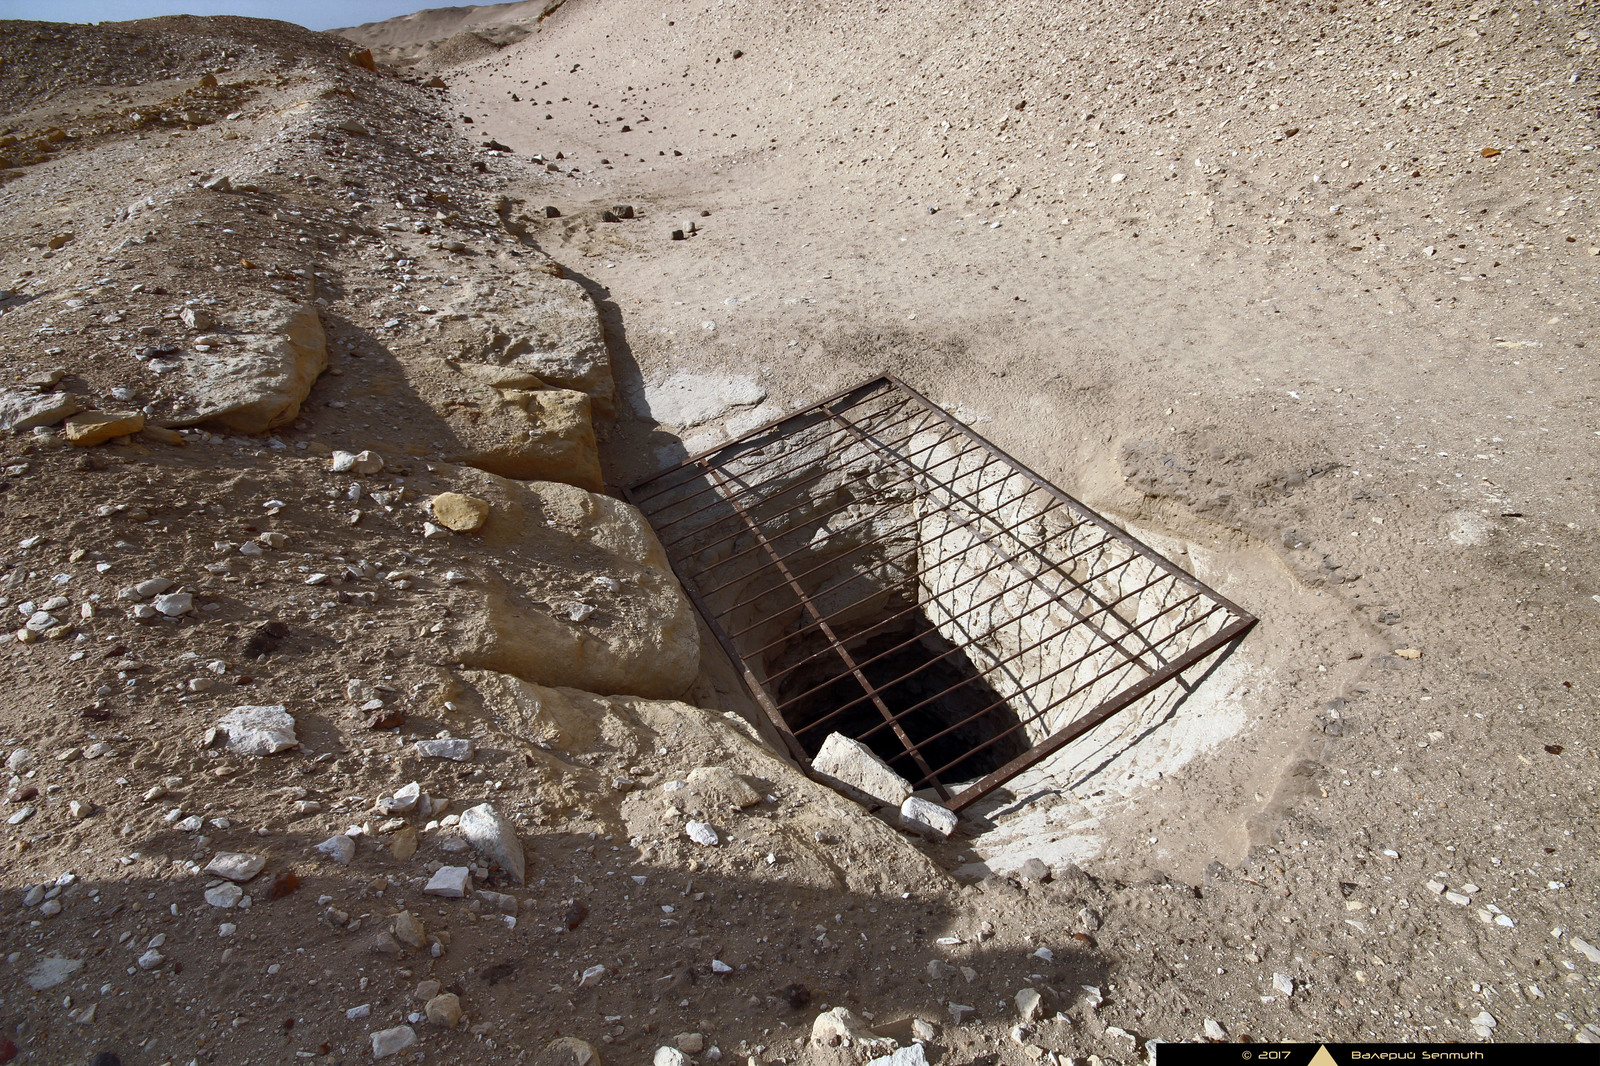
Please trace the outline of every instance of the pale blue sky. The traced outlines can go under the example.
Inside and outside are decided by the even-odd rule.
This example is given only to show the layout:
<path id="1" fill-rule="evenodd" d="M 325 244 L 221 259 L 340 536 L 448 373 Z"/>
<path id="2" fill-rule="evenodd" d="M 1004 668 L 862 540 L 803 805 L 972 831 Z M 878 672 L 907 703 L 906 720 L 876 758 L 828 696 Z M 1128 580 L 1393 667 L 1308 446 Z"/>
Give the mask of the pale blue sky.
<path id="1" fill-rule="evenodd" d="M 225 14 L 278 19 L 297 23 L 318 30 L 351 26 L 405 14 L 428 7 L 452 6 L 438 0 L 0 0 L 0 18 L 74 22 L 120 21 L 172 14 L 215 15 Z"/>

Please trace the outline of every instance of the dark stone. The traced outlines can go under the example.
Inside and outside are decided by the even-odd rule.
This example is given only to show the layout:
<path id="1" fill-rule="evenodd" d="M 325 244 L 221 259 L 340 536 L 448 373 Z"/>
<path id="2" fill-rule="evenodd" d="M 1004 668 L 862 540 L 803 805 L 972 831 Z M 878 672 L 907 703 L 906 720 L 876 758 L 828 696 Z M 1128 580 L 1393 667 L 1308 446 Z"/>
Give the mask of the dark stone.
<path id="1" fill-rule="evenodd" d="M 289 628 L 283 622 L 271 621 L 263 624 L 254 631 L 245 647 L 244 652 L 247 659 L 254 659 L 259 656 L 271 654 L 289 634 Z"/>
<path id="2" fill-rule="evenodd" d="M 629 220 L 636 218 L 634 207 L 630 205 L 616 205 L 611 209 L 618 219 Z"/>
<path id="3" fill-rule="evenodd" d="M 556 207 L 547 205 L 543 209 L 543 214 L 545 218 L 557 218 L 561 217 L 561 213 Z"/>
<path id="4" fill-rule="evenodd" d="M 670 235 L 670 239 L 674 241 L 681 241 L 686 239 L 683 229 L 671 229 Z"/>
<path id="5" fill-rule="evenodd" d="M 801 1010 L 811 1002 L 811 992 L 804 984 L 794 983 L 782 989 L 779 995 L 792 1009 Z"/>
<path id="6" fill-rule="evenodd" d="M 89 1066 L 123 1066 L 119 1056 L 111 1052 L 102 1051 L 95 1054 L 89 1061 Z M 0 1055 L 0 1063 L 7 1060 Z"/>

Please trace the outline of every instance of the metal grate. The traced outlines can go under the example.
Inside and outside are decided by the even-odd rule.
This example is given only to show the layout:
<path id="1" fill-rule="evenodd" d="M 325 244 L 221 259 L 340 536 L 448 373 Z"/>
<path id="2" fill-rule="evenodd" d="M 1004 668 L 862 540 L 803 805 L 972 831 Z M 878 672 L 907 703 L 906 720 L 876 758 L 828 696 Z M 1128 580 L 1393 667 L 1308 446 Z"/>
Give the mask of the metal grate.
<path id="1" fill-rule="evenodd" d="M 1054 487 L 894 377 L 881 377 L 635 483 L 625 494 L 649 518 L 686 590 L 796 760 L 806 767 L 828 734 L 837 731 L 866 743 L 917 788 L 932 788 L 950 810 L 960 810 L 1058 751 L 1246 633 L 1256 619 L 1121 529 Z"/>

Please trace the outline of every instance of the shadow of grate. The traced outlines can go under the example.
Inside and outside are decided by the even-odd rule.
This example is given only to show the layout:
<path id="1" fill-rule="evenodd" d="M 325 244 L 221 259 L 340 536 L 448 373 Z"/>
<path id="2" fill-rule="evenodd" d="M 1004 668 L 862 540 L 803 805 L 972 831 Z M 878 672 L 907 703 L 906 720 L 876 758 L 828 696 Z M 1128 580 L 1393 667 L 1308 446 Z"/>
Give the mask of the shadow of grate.
<path id="1" fill-rule="evenodd" d="M 1245 635 L 1256 619 L 1112 523 L 1053 486 L 895 378 L 883 376 L 633 484 L 624 494 L 648 517 L 690 597 L 797 761 L 807 767 L 830 732 L 861 740 L 918 789 L 931 788 L 952 811 L 968 806 Z"/>

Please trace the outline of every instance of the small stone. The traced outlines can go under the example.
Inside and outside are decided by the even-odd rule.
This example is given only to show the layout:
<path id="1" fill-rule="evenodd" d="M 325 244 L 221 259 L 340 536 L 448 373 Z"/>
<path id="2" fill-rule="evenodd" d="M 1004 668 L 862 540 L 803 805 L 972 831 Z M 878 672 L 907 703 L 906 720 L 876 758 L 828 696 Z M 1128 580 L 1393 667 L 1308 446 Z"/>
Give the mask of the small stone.
<path id="1" fill-rule="evenodd" d="M 959 816 L 941 805 L 913 796 L 908 796 L 900 808 L 900 823 L 903 828 L 931 840 L 946 840 L 959 824 Z"/>
<path id="2" fill-rule="evenodd" d="M 227 749 L 237 754 L 265 756 L 298 746 L 293 716 L 288 713 L 284 705 L 247 705 L 236 707 L 221 719 L 218 727 L 227 735 Z"/>
<path id="3" fill-rule="evenodd" d="M 1023 880 L 1040 883 L 1047 882 L 1051 879 L 1051 871 L 1049 866 L 1042 860 L 1036 857 L 1032 857 L 1025 861 L 1019 869 L 1018 873 Z"/>
<path id="4" fill-rule="evenodd" d="M 518 885 L 525 882 L 525 858 L 524 849 L 511 822 L 496 812 L 491 804 L 485 803 L 463 811 L 458 824 L 459 831 L 477 851 L 505 871 Z"/>
<path id="5" fill-rule="evenodd" d="M 334 472 L 350 472 L 359 475 L 367 475 L 379 473 L 384 469 L 384 462 L 381 456 L 369 449 L 358 453 L 336 450 L 332 455 L 330 462 L 331 468 Z"/>
<path id="6" fill-rule="evenodd" d="M 68 442 L 81 447 L 95 446 L 117 437 L 139 432 L 145 426 L 145 416 L 137 411 L 106 411 L 92 410 L 70 416 L 64 421 Z"/>
<path id="7" fill-rule="evenodd" d="M 1486 1010 L 1482 1010 L 1479 1014 L 1470 1020 L 1469 1024 L 1478 1027 L 1491 1030 L 1497 1028 L 1498 1023 L 1496 1018 Z"/>
<path id="8" fill-rule="evenodd" d="M 208 888 L 204 893 L 204 897 L 207 903 L 215 907 L 226 909 L 234 908 L 243 896 L 245 891 L 236 884 L 229 882 Z"/>
<path id="9" fill-rule="evenodd" d="M 1292 996 L 1295 990 L 1295 983 L 1293 978 L 1283 973 L 1273 973 L 1272 984 L 1275 990 L 1287 997 Z"/>
<path id="10" fill-rule="evenodd" d="M 463 1014 L 458 995 L 451 993 L 441 993 L 428 1000 L 423 1010 L 429 1024 L 451 1030 L 455 1029 Z"/>
<path id="11" fill-rule="evenodd" d="M 420 756 L 434 758 L 442 758 L 460 762 L 469 761 L 474 755 L 474 743 L 468 738 L 445 738 L 439 739 L 416 741 L 415 748 Z"/>
<path id="12" fill-rule="evenodd" d="M 490 515 L 491 507 L 488 501 L 472 496 L 451 492 L 436 495 L 430 502 L 430 509 L 441 525 L 455 532 L 473 532 L 482 528 Z"/>
<path id="13" fill-rule="evenodd" d="M 140 955 L 137 960 L 137 964 L 140 969 L 148 971 L 158 968 L 165 962 L 165 956 L 158 950 L 151 948 Z"/>
<path id="14" fill-rule="evenodd" d="M 1600 950 L 1583 939 L 1572 935 L 1569 939 L 1570 946 L 1584 956 L 1587 961 L 1594 964 L 1600 965 Z"/>
<path id="15" fill-rule="evenodd" d="M 914 1040 L 922 1042 L 931 1042 L 937 1038 L 937 1027 L 932 1023 L 920 1018 L 916 1018 L 911 1021 L 910 1031 Z"/>
<path id="16" fill-rule="evenodd" d="M 550 1042 L 536 1061 L 536 1066 L 602 1066 L 600 1055 L 596 1049 L 586 1041 L 571 1037 L 561 1037 Z"/>
<path id="17" fill-rule="evenodd" d="M 470 894 L 471 870 L 467 867 L 444 866 L 435 872 L 423 889 L 425 894 L 453 898 L 462 898 Z"/>
<path id="18" fill-rule="evenodd" d="M 689 1057 L 676 1047 L 663 1046 L 658 1048 L 653 1057 L 653 1066 L 689 1066 Z"/>
<path id="19" fill-rule="evenodd" d="M 697 1032 L 687 1032 L 679 1034 L 673 1038 L 673 1043 L 682 1051 L 691 1055 L 699 1054 L 705 1048 L 704 1036 Z"/>
<path id="20" fill-rule="evenodd" d="M 7 766 L 13 773 L 22 774 L 33 768 L 36 763 L 36 757 L 33 751 L 27 748 L 18 748 L 12 752 L 7 761 Z"/>
<path id="21" fill-rule="evenodd" d="M 378 801 L 378 805 L 386 815 L 393 813 L 404 813 L 416 809 L 416 803 L 422 796 L 422 786 L 414 781 L 409 784 L 403 784 L 395 790 L 395 794 Z"/>
<path id="22" fill-rule="evenodd" d="M 152 606 L 163 615 L 174 618 L 193 612 L 195 608 L 195 603 L 193 595 L 188 593 L 173 593 L 159 596 L 154 599 Z"/>
<path id="23" fill-rule="evenodd" d="M 954 1025 L 959 1026 L 964 1024 L 967 1019 L 975 1015 L 977 1009 L 973 1006 L 950 1002 L 947 1006 L 948 1011 Z"/>
<path id="24" fill-rule="evenodd" d="M 413 949 L 421 948 L 426 942 L 426 932 L 424 924 L 419 918 L 407 910 L 403 910 L 395 915 L 391 923 L 391 932 L 397 942 Z"/>
<path id="25" fill-rule="evenodd" d="M 371 1016 L 371 1004 L 363 1004 L 358 1006 L 347 1009 L 345 1013 L 347 1020 L 360 1020 Z"/>
<path id="26" fill-rule="evenodd" d="M 218 852 L 204 870 L 208 874 L 237 882 L 246 882 L 258 875 L 266 864 L 266 858 L 260 855 L 236 852 Z"/>
<path id="27" fill-rule="evenodd" d="M 1443 898 L 1447 901 L 1460 906 L 1467 906 L 1471 902 L 1470 897 L 1461 893 L 1453 891 L 1447 891 L 1443 893 Z"/>
<path id="28" fill-rule="evenodd" d="M 407 825 L 397 831 L 392 838 L 390 845 L 391 854 L 395 859 L 402 860 L 407 859 L 416 853 L 419 845 L 419 835 L 415 827 Z"/>
<path id="29" fill-rule="evenodd" d="M 1223 1025 L 1215 1019 L 1207 1018 L 1203 1022 L 1204 1034 L 1208 1040 L 1221 1041 L 1226 1040 L 1227 1032 Z"/>
<path id="30" fill-rule="evenodd" d="M 1035 1021 L 1043 1007 L 1043 997 L 1035 988 L 1027 987 L 1017 992 L 1014 998 L 1020 1020 L 1025 1024 L 1030 1024 Z"/>
<path id="31" fill-rule="evenodd" d="M 215 327 L 216 321 L 213 315 L 205 309 L 196 307 L 186 307 L 180 314 L 180 318 L 184 325 L 192 330 L 205 331 Z"/>
<path id="32" fill-rule="evenodd" d="M 609 970 L 603 965 L 594 965 L 582 970 L 579 981 L 579 987 L 593 987 L 599 984 Z"/>
<path id="33" fill-rule="evenodd" d="M 335 862 L 342 864 L 348 864 L 355 856 L 357 848 L 356 843 L 352 838 L 344 834 L 338 834 L 327 839 L 316 847 L 317 851 L 327 856 Z"/>
<path id="34" fill-rule="evenodd" d="M 516 897 L 509 894 L 485 890 L 479 890 L 474 893 L 475 898 L 487 906 L 503 914 L 515 915 L 518 911 L 518 901 Z"/>
<path id="35" fill-rule="evenodd" d="M 417 1040 L 416 1032 L 409 1025 L 403 1025 L 370 1034 L 374 1059 L 393 1056 L 415 1044 Z"/>
<path id="36" fill-rule="evenodd" d="M 810 1037 L 811 1043 L 826 1046 L 852 1045 L 868 1049 L 893 1048 L 894 1041 L 871 1033 L 864 1020 L 845 1007 L 835 1007 L 818 1015 L 813 1021 Z"/>
<path id="37" fill-rule="evenodd" d="M 685 832 L 686 836 L 692 841 L 703 846 L 714 847 L 721 842 L 715 829 L 706 822 L 691 820 L 686 823 Z"/>

